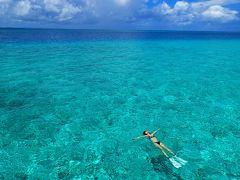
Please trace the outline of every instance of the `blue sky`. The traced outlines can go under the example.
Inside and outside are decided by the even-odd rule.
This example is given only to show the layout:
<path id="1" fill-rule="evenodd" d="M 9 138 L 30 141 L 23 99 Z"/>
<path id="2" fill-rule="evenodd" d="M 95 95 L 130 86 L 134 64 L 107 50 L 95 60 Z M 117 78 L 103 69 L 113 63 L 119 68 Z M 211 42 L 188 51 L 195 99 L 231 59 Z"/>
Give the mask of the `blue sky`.
<path id="1" fill-rule="evenodd" d="M 16 27 L 49 28 L 74 28 L 87 29 L 91 28 L 96 29 L 126 29 L 171 30 L 198 30 L 231 31 L 240 31 L 240 0 L 190 0 L 186 1 L 164 0 L 166 1 L 158 0 L 0 0 L 0 27 Z"/>

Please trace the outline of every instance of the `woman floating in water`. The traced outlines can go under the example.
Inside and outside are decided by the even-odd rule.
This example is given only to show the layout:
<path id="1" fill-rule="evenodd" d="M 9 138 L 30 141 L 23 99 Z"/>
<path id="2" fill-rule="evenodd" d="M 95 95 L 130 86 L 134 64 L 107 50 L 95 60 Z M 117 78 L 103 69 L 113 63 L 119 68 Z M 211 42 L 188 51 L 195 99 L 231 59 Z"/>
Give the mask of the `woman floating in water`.
<path id="1" fill-rule="evenodd" d="M 158 140 L 155 136 L 155 135 L 160 129 L 160 128 L 158 129 L 152 133 L 150 133 L 150 132 L 146 130 L 143 132 L 143 136 L 141 136 L 131 139 L 133 140 L 137 140 L 142 138 L 146 138 L 145 137 L 150 140 L 151 140 L 151 141 L 155 146 L 155 147 L 159 148 L 164 155 L 171 161 L 173 165 L 177 168 L 181 167 L 181 165 L 184 165 L 188 162 L 178 157 L 165 145 L 159 141 Z M 170 158 L 169 159 L 169 154 L 168 156 L 167 152 L 172 154 L 174 156 Z"/>
<path id="2" fill-rule="evenodd" d="M 155 146 L 155 147 L 159 148 L 164 155 L 168 158 L 169 158 L 168 154 L 165 151 L 165 150 L 172 154 L 173 155 L 175 155 L 169 148 L 159 141 L 158 140 L 155 136 L 155 135 L 160 129 L 160 128 L 158 129 L 152 133 L 150 133 L 150 132 L 146 130 L 143 132 L 143 136 L 140 136 L 132 139 L 135 140 L 140 139 L 145 137 L 150 140 L 152 141 L 152 142 Z"/>

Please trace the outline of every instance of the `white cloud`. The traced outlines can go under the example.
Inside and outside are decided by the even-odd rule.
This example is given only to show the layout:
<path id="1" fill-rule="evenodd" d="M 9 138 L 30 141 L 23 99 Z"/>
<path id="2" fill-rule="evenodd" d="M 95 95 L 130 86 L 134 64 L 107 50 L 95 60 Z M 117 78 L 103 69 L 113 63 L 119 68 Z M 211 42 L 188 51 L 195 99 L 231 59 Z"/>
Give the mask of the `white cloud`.
<path id="1" fill-rule="evenodd" d="M 203 17 L 207 18 L 208 21 L 208 19 L 215 20 L 219 20 L 223 22 L 226 22 L 237 19 L 237 16 L 238 12 L 236 11 L 225 8 L 219 5 L 215 5 L 210 7 L 202 13 Z"/>
<path id="2" fill-rule="evenodd" d="M 173 9 L 176 11 L 186 11 L 189 7 L 189 3 L 184 1 L 177 1 Z"/>
<path id="3" fill-rule="evenodd" d="M 66 21 L 73 22 L 72 19 L 80 26 L 97 24 L 95 25 L 101 27 L 101 26 L 106 27 L 114 25 L 125 24 L 126 26 L 133 25 L 132 26 L 146 24 L 155 24 L 153 25 L 164 23 L 170 26 L 185 25 L 193 23 L 202 24 L 208 21 L 212 21 L 222 23 L 239 20 L 239 13 L 226 5 L 240 3 L 240 0 L 197 0 L 193 2 L 186 0 L 177 0 L 174 5 L 169 5 L 167 0 L 90 0 L 0 0 L 0 18 L 6 22 L 9 21 L 15 22 L 16 18 L 18 20 L 29 21 L 38 23 L 38 19 L 42 23 L 55 22 L 56 24 L 60 21 Z M 150 1 L 151 6 L 148 5 Z"/>
<path id="4" fill-rule="evenodd" d="M 194 17 L 194 15 L 191 11 L 191 8 L 189 3 L 185 1 L 177 1 L 172 9 L 166 2 L 164 2 L 158 5 L 158 7 L 156 7 L 154 11 L 161 16 L 162 16 L 170 20 L 172 23 L 180 25 L 186 25 L 191 23 Z"/>
<path id="5" fill-rule="evenodd" d="M 24 1 L 20 1 L 16 4 L 15 9 L 15 14 L 19 16 L 24 16 L 28 14 L 31 9 L 31 5 L 30 1 L 26 0 L 22 0 Z"/>
<path id="6" fill-rule="evenodd" d="M 82 10 L 78 7 L 74 7 L 74 6 L 70 4 L 66 4 L 61 11 L 61 12 L 58 19 L 60 20 L 58 21 L 63 21 L 67 20 L 72 19 L 74 15 L 80 12 Z"/>
<path id="7" fill-rule="evenodd" d="M 239 19 L 237 17 L 238 12 L 234 10 L 233 10 L 223 7 L 224 5 L 229 4 L 240 3 L 240 1 L 238 0 L 208 0 L 206 1 L 205 1 L 189 3 L 185 1 L 177 1 L 173 7 L 172 8 L 165 2 L 161 3 L 156 7 L 153 10 L 158 16 L 167 18 L 168 19 L 173 23 L 181 25 L 185 25 L 190 24 L 195 21 L 199 21 L 203 20 L 206 21 L 210 21 L 227 22 Z"/>
<path id="8" fill-rule="evenodd" d="M 208 8 L 208 7 L 216 5 L 221 5 L 221 6 L 233 4 L 240 3 L 240 1 L 238 0 L 207 0 L 203 1 L 195 2 L 191 3 L 191 6 L 196 9 Z"/>
<path id="9" fill-rule="evenodd" d="M 62 3 L 61 0 L 44 0 L 43 3 L 44 1 L 45 8 L 47 11 L 59 13 L 60 12 L 60 8 L 59 5 L 60 7 Z"/>
<path id="10" fill-rule="evenodd" d="M 161 14 L 162 15 L 167 15 L 172 13 L 173 11 L 169 5 L 165 2 L 164 2 L 161 4 L 155 9 L 157 13 Z"/>
<path id="11" fill-rule="evenodd" d="M 166 2 L 164 2 L 159 4 L 155 9 L 157 12 L 163 15 L 175 14 L 185 12 L 189 9 L 190 5 L 188 2 L 184 1 L 177 1 L 172 9 Z"/>
<path id="12" fill-rule="evenodd" d="M 72 5 L 72 4 L 65 0 L 43 0 L 45 7 L 46 11 L 51 12 L 56 14 L 55 18 L 56 17 L 59 21 L 65 21 L 73 18 L 77 13 L 81 12 L 81 8 L 77 6 Z"/>

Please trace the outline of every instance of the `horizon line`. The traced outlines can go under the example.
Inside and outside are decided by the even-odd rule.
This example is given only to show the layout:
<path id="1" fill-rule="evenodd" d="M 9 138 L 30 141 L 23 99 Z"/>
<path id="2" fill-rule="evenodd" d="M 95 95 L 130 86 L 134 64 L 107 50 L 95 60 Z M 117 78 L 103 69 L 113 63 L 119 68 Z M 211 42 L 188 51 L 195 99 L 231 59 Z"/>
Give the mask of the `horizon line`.
<path id="1" fill-rule="evenodd" d="M 212 30 L 182 30 L 160 29 L 123 29 L 105 28 L 60 28 L 42 27 L 0 27 L 0 29 L 18 29 L 41 30 L 74 30 L 91 31 L 104 31 L 121 32 L 156 32 L 208 32 L 225 33 L 240 33 L 240 31 L 236 31 Z"/>

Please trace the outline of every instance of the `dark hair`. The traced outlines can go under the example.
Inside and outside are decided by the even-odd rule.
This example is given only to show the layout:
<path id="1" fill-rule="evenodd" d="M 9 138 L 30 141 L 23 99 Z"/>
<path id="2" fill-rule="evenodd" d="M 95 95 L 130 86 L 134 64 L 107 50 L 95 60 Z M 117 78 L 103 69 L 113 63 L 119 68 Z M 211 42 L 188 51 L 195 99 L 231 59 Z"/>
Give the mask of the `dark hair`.
<path id="1" fill-rule="evenodd" d="M 146 135 L 147 134 L 146 131 L 147 133 L 146 129 L 144 132 L 143 130 L 143 135 Z"/>

